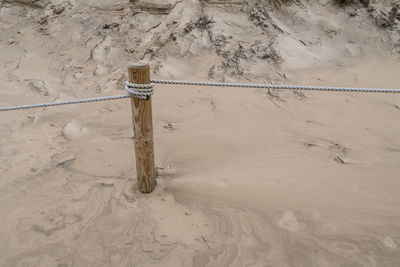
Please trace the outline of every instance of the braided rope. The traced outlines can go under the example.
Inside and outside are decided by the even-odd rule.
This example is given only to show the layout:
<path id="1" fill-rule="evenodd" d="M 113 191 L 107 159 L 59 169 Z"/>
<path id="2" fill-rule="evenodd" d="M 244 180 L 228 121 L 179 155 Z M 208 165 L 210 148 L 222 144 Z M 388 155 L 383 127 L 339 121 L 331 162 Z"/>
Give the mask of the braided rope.
<path id="1" fill-rule="evenodd" d="M 334 91 L 357 92 L 364 92 L 387 93 L 400 93 L 400 89 L 394 89 L 372 88 L 362 88 L 340 87 L 335 87 L 313 86 L 306 86 L 284 85 L 260 84 L 235 83 L 212 82 L 190 81 L 161 80 L 151 80 L 152 83 L 163 84 L 188 85 L 207 86 L 230 87 L 260 88 L 273 89 L 303 90 L 326 91 Z"/>
<path id="2" fill-rule="evenodd" d="M 153 95 L 154 90 L 153 85 L 154 84 L 137 84 L 126 81 L 125 84 L 125 89 L 128 93 L 131 96 L 136 97 L 142 99 L 148 99 L 149 96 Z"/>

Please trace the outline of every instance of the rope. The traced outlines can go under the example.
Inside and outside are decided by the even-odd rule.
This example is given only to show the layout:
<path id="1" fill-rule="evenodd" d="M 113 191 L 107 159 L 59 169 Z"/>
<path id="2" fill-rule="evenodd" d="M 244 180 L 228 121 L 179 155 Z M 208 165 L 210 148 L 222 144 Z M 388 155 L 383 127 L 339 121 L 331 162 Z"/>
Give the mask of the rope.
<path id="1" fill-rule="evenodd" d="M 36 108 L 54 106 L 63 105 L 74 104 L 85 103 L 101 101 L 112 100 L 127 98 L 132 97 L 129 95 L 115 95 L 117 96 L 113 96 L 99 97 L 82 99 L 70 100 L 54 102 L 45 103 L 37 104 L 21 105 L 17 106 L 3 107 L 0 108 L 0 112 L 3 111 L 8 111 L 24 109 Z"/>
<path id="2" fill-rule="evenodd" d="M 138 84 L 127 82 L 125 84 L 125 89 L 128 94 L 126 95 L 120 95 L 100 97 L 80 99 L 45 103 L 14 106 L 4 107 L 0 107 L 0 111 L 10 111 L 14 110 L 36 108 L 53 106 L 84 103 L 103 101 L 120 99 L 132 97 L 136 97 L 142 99 L 146 99 L 154 93 L 153 83 L 162 84 L 188 85 L 207 86 L 230 87 L 255 88 L 276 89 L 303 90 L 326 91 L 364 92 L 385 93 L 400 93 L 400 89 L 367 88 L 336 87 L 310 86 L 281 85 L 263 84 L 232 83 L 212 82 L 190 81 L 161 80 L 151 80 L 151 84 Z"/>
<path id="3" fill-rule="evenodd" d="M 80 99 L 61 101 L 45 103 L 14 106 L 4 107 L 0 107 L 0 111 L 11 111 L 15 110 L 36 108 L 54 106 L 85 103 L 112 100 L 128 98 L 133 96 L 142 99 L 146 99 L 153 94 L 154 90 L 153 88 L 153 84 L 137 84 L 131 83 L 127 81 L 125 84 L 125 89 L 128 94 L 126 95 L 120 95 L 100 97 Z"/>
<path id="4" fill-rule="evenodd" d="M 372 88 L 358 88 L 334 87 L 312 86 L 306 86 L 284 85 L 260 84 L 235 83 L 210 82 L 192 81 L 186 81 L 164 80 L 151 80 L 152 83 L 163 84 L 189 85 L 206 86 L 232 87 L 258 88 L 275 89 L 303 90 L 326 91 L 335 91 L 358 92 L 363 92 L 386 93 L 400 93 L 400 89 L 394 89 Z"/>
<path id="5" fill-rule="evenodd" d="M 153 95 L 154 90 L 153 85 L 154 84 L 139 84 L 131 83 L 128 81 L 126 81 L 125 84 L 125 89 L 128 93 L 131 96 L 136 97 L 142 99 L 148 99 L 149 96 Z"/>

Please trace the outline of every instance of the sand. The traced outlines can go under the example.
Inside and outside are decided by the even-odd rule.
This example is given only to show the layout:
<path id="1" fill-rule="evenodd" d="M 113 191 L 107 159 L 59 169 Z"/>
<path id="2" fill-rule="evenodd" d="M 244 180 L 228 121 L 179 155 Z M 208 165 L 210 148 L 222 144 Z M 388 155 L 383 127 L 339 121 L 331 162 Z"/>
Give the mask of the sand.
<path id="1" fill-rule="evenodd" d="M 160 174 L 155 192 L 149 195 L 142 195 L 135 190 L 135 172 L 129 100 L 2 114 L 1 175 L 1 200 L 0 211 L 4 216 L 0 223 L 1 266 L 395 266 L 400 263 L 399 156 L 400 151 L 399 96 L 378 94 L 297 92 L 281 91 L 272 98 L 265 90 L 218 88 L 157 86 L 153 100 L 156 159 Z M 333 70 L 310 70 L 289 74 L 291 78 L 306 83 L 334 85 L 339 83 L 346 85 L 395 87 L 400 81 L 397 71 L 400 65 L 397 61 L 371 61 L 358 66 Z M 26 118 L 19 124 L 14 123 L 22 117 Z"/>
<path id="2" fill-rule="evenodd" d="M 156 85 L 153 101 L 155 154 L 158 173 L 156 191 L 146 196 L 136 190 L 130 102 L 125 100 L 0 113 L 0 266 L 69 266 L 391 266 L 400 266 L 400 95 L 321 92 L 270 91 L 261 89 L 166 86 Z M 390 33 L 372 27 L 362 10 L 351 28 L 347 18 L 333 6 L 322 7 L 312 1 L 295 14 L 304 18 L 290 27 L 277 15 L 270 20 L 286 31 L 270 39 L 259 26 L 248 33 L 250 43 L 241 43 L 243 54 L 229 53 L 238 39 L 244 38 L 251 24 L 236 6 L 243 1 L 231 1 L 229 6 L 221 6 L 219 1 L 208 1 L 203 11 L 219 15 L 209 29 L 179 36 L 177 43 L 162 43 L 165 36 L 185 25 L 196 12 L 198 1 L 140 1 L 141 8 L 148 12 L 135 14 L 131 22 L 121 22 L 132 9 L 121 2 L 100 1 L 100 7 L 90 0 L 79 4 L 72 1 L 60 3 L 65 12 L 49 6 L 42 10 L 8 2 L 0 8 L 0 82 L 0 106 L 124 93 L 121 86 L 129 62 L 138 59 L 151 62 L 153 78 L 266 82 L 315 85 L 400 88 L 400 63 L 388 40 Z M 249 52 L 258 41 L 260 50 L 281 57 L 280 65 Z M 132 41 L 139 33 L 147 34 L 130 58 L 126 56 Z M 307 25 L 316 25 L 314 30 L 321 38 L 320 43 L 312 43 L 313 36 L 298 32 Z M 216 45 L 210 35 L 220 36 L 234 34 L 221 45 Z M 46 14 L 48 23 L 27 23 Z M 276 41 L 277 50 L 264 47 L 266 40 Z M 109 17 L 119 25 L 100 26 Z M 303 36 L 308 46 L 302 45 L 294 36 Z M 177 18 L 178 26 L 171 30 L 172 21 Z M 124 30 L 129 40 L 121 41 Z M 330 37 L 333 24 L 337 32 Z"/>

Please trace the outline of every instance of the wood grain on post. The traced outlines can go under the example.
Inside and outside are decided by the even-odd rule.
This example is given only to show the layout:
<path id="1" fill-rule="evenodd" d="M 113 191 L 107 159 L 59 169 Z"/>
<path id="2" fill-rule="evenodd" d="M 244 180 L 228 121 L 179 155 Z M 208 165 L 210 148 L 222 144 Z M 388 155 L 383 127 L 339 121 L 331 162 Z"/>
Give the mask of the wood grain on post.
<path id="1" fill-rule="evenodd" d="M 152 108 L 151 96 L 146 99 L 131 97 L 132 113 L 134 136 L 134 141 L 136 161 L 137 183 L 138 190 L 143 193 L 151 193 L 154 189 L 156 184 L 155 175 L 154 147 L 153 140 Z M 150 68 L 148 64 L 142 63 L 133 63 L 128 68 L 128 74 L 130 82 L 138 84 L 150 84 Z"/>

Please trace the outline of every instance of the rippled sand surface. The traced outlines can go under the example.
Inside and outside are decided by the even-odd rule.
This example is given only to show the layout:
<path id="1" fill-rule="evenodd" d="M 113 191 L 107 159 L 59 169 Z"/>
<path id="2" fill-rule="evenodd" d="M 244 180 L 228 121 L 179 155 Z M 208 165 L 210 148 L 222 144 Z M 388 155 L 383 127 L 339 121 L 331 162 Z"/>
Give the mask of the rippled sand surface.
<path id="1" fill-rule="evenodd" d="M 0 266 L 308 266 L 400 266 L 400 95 L 275 91 L 229 88 L 157 86 L 153 102 L 156 160 L 159 173 L 156 192 L 144 196 L 135 189 L 135 168 L 129 100 L 4 113 L 0 116 Z M 288 77 L 298 84 L 400 87 L 399 63 L 388 61 L 371 61 L 355 67 L 287 73 Z M 13 103 L 19 103 L 19 95 L 1 91 L 1 98 Z M 31 102 L 42 102 L 32 92 Z"/>

